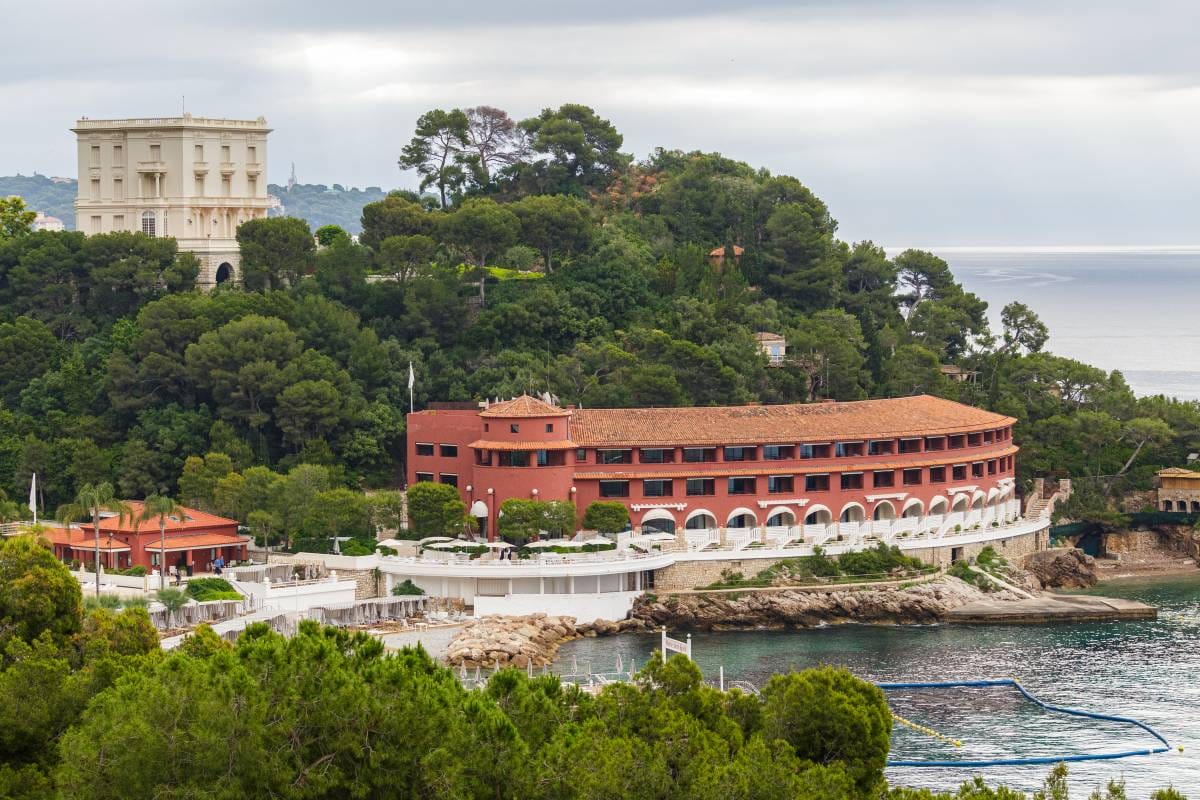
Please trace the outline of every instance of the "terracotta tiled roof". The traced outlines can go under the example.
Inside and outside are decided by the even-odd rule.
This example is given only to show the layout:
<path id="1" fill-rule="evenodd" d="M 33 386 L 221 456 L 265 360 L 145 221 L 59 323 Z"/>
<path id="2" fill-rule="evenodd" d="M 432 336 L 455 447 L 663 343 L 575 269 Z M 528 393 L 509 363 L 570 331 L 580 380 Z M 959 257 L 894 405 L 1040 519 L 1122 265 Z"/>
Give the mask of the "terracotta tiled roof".
<path id="1" fill-rule="evenodd" d="M 755 339 L 760 342 L 771 341 L 784 341 L 786 338 L 779 334 L 770 332 L 757 332 L 755 335 Z"/>
<path id="2" fill-rule="evenodd" d="M 249 542 L 249 537 L 226 534 L 213 534 L 193 534 L 177 535 L 168 539 L 166 545 L 166 552 L 186 551 L 201 548 L 209 548 L 235 545 L 239 546 Z M 149 552 L 157 552 L 161 548 L 158 541 L 146 545 L 144 549 Z"/>
<path id="3" fill-rule="evenodd" d="M 530 395 L 522 395 L 513 399 L 492 404 L 480 413 L 481 418 L 532 418 L 558 416 L 567 416 L 570 412 L 552 405 Z"/>
<path id="4" fill-rule="evenodd" d="M 498 451 L 519 451 L 548 450 L 567 450 L 576 448 L 576 443 L 566 440 L 546 441 L 537 441 L 533 440 L 523 441 L 507 441 L 485 440 L 481 439 L 470 443 L 469 447 L 476 449 L 482 449 Z"/>
<path id="5" fill-rule="evenodd" d="M 605 446 L 702 445 L 814 442 L 955 433 L 1006 426 L 1016 421 L 1012 418 L 930 395 L 912 397 L 835 403 L 715 407 L 618 409 L 582 409 L 572 412 L 571 440 L 581 447 Z"/>
<path id="6" fill-rule="evenodd" d="M 190 508 L 180 508 L 178 516 L 167 516 L 166 530 L 168 534 L 232 526 L 236 526 L 238 521 Z M 100 528 L 102 532 L 116 532 L 131 533 L 135 531 L 142 533 L 159 533 L 159 521 L 157 517 L 139 522 L 136 519 L 141 515 L 144 505 L 142 501 L 126 501 L 132 512 L 134 522 L 122 521 L 116 515 L 101 519 Z M 85 525 L 90 528 L 90 520 Z"/>
<path id="7" fill-rule="evenodd" d="M 1156 474 L 1157 476 L 1182 477 L 1191 477 L 1200 478 L 1200 473 L 1187 469 L 1176 467 L 1161 469 Z"/>
<path id="8" fill-rule="evenodd" d="M 713 257 L 724 256 L 725 252 L 725 246 L 719 246 L 710 251 L 709 255 Z M 735 244 L 733 247 L 734 256 L 740 256 L 744 254 L 744 248 Z"/>

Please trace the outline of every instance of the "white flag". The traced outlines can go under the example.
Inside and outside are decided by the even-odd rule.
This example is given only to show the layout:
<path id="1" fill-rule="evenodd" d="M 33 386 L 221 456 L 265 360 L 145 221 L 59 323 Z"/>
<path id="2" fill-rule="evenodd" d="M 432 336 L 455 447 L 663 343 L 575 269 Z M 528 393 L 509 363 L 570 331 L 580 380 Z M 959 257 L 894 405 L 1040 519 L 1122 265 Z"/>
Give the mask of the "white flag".
<path id="1" fill-rule="evenodd" d="M 36 521 L 37 509 L 36 474 L 35 472 L 32 476 L 30 491 L 29 496 L 28 507 L 34 516 L 34 520 Z"/>
<path id="2" fill-rule="evenodd" d="M 415 382 L 415 375 L 413 367 L 411 360 L 409 366 L 408 387 L 410 391 L 414 388 Z"/>

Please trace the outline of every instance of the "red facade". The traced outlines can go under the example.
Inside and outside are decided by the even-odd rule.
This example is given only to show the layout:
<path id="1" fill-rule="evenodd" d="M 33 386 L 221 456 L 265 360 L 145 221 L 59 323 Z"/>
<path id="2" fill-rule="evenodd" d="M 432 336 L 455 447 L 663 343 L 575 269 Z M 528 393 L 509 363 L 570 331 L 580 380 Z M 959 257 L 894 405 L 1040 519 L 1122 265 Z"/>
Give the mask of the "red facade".
<path id="1" fill-rule="evenodd" d="M 841 403 L 674 409 L 561 409 L 527 395 L 483 408 L 422 411 L 408 415 L 408 482 L 431 480 L 455 484 L 474 516 L 486 517 L 489 537 L 494 534 L 499 505 L 508 498 L 573 501 L 581 514 L 595 500 L 618 500 L 628 506 L 634 527 L 746 528 L 943 514 L 981 497 L 1011 496 L 1015 453 L 1011 418 L 930 396 Z"/>

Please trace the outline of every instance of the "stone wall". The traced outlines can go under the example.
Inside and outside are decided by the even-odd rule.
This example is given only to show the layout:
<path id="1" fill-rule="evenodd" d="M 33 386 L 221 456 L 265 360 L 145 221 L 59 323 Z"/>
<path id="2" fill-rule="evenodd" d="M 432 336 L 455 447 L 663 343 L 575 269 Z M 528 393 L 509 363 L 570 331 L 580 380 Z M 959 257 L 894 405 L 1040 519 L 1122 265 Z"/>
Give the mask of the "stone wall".
<path id="1" fill-rule="evenodd" d="M 334 569 L 340 579 L 352 580 L 356 582 L 355 600 L 384 596 L 386 592 L 386 579 L 381 575 L 377 578 L 373 569 L 343 569 Z M 319 557 L 295 555 L 284 553 L 271 553 L 269 557 L 269 563 L 280 563 L 307 564 L 315 567 L 320 574 L 326 574 L 330 571 Z"/>
<path id="2" fill-rule="evenodd" d="M 745 578 L 752 578 L 759 572 L 778 563 L 782 559 L 744 557 L 739 559 L 695 560 L 682 561 L 655 571 L 654 580 L 656 589 L 675 590 L 692 589 L 709 585 L 721 580 L 724 572 L 742 573 Z M 986 547 L 991 545 L 997 553 L 1014 563 L 1019 563 L 1027 556 L 1048 546 L 1048 531 L 1043 531 L 957 547 L 945 546 L 905 550 L 903 554 L 917 558 L 930 565 L 950 566 L 955 550 L 961 549 L 961 558 L 969 559 L 976 557 Z"/>

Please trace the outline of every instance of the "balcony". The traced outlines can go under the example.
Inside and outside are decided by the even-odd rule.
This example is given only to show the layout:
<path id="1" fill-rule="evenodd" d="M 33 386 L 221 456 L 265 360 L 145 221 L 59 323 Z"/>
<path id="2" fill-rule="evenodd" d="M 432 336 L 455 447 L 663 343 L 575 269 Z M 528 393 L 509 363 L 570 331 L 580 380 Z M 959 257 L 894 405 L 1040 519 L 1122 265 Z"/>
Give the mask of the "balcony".
<path id="1" fill-rule="evenodd" d="M 227 176 L 232 175 L 236 170 L 236 163 L 229 161 L 219 162 L 219 169 L 221 174 Z"/>
<path id="2" fill-rule="evenodd" d="M 167 168 L 166 161 L 141 161 L 137 162 L 137 171 L 142 174 L 162 174 L 166 172 Z"/>
<path id="3" fill-rule="evenodd" d="M 205 161 L 199 161 L 193 163 L 193 171 L 196 176 L 205 176 L 209 171 L 209 164 Z"/>
<path id="4" fill-rule="evenodd" d="M 258 176 L 262 174 L 263 168 L 263 164 L 260 162 L 248 162 L 245 166 L 246 173 L 251 176 Z"/>

